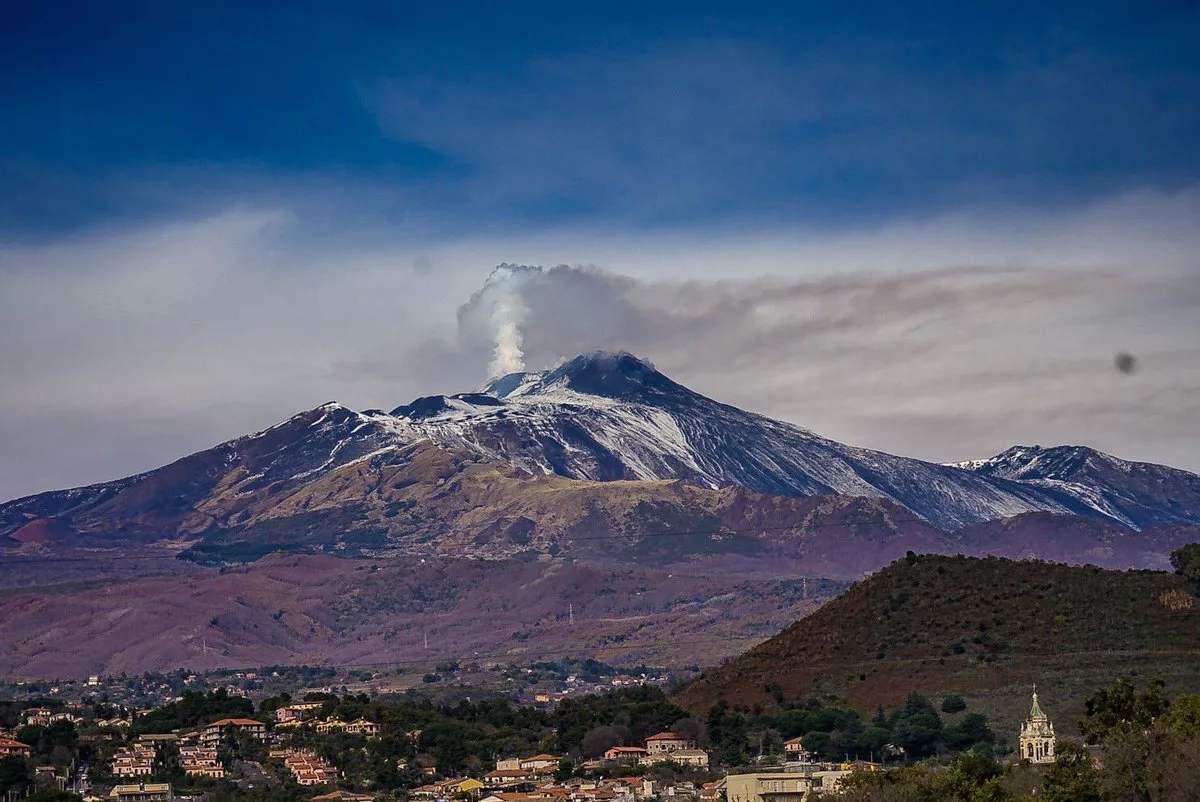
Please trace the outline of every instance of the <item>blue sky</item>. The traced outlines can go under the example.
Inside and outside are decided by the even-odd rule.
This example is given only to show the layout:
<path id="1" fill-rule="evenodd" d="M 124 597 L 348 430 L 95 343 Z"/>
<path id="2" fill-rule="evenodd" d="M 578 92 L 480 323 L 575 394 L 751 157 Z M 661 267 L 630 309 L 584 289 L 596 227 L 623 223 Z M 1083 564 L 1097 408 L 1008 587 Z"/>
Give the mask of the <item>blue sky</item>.
<path id="1" fill-rule="evenodd" d="M 0 63 L 0 235 L 29 240 L 92 227 L 218 211 L 229 202 L 284 203 L 318 227 L 334 218 L 365 228 L 414 228 L 426 232 L 574 226 L 668 227 L 862 223 L 961 208 L 1078 204 L 1130 190 L 1174 190 L 1194 183 L 1200 170 L 1200 19 L 1192 3 L 494 3 L 100 3 L 4 3 Z"/>
<path id="2" fill-rule="evenodd" d="M 391 408 L 422 394 L 471 390 L 485 381 L 494 335 L 470 301 L 498 262 L 580 266 L 529 286 L 522 344 L 532 370 L 595 348 L 628 348 L 699 391 L 851 443 L 944 462 L 994 454 L 1016 443 L 1085 443 L 1123 456 L 1200 468 L 1200 14 L 1195 3 L 1017 2 L 436 2 L 6 2 L 0 3 L 0 453 L 0 499 L 143 471 L 334 398 L 357 408 Z M 1133 376 L 1112 369 L 1118 351 L 1139 357 Z"/>

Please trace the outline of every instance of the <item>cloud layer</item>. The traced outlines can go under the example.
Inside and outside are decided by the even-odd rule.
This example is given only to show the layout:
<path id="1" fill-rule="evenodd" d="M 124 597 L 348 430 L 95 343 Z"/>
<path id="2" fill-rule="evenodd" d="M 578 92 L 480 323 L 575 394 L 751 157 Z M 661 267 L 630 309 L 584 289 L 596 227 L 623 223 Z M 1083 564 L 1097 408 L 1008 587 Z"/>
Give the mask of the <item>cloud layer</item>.
<path id="1" fill-rule="evenodd" d="M 835 439 L 940 461 L 987 455 L 1016 442 L 1084 442 L 1124 456 L 1200 468 L 1200 271 L 1196 227 L 1200 195 L 1126 197 L 1070 216 L 1013 219 L 948 217 L 828 236 L 793 230 L 727 235 L 568 234 L 458 241 L 444 246 L 364 237 L 371 248 L 314 248 L 286 212 L 236 210 L 193 222 L 67 240 L 51 246 L 0 248 L 0 311 L 8 334 L 0 343 L 0 492 L 5 497 L 132 474 L 334 398 L 358 408 L 395 406 L 418 395 L 474 389 L 482 384 L 496 355 L 494 309 L 478 291 L 498 261 L 545 265 L 521 285 L 521 348 L 531 369 L 596 348 L 625 348 L 646 357 L 674 378 L 720 400 L 798 423 Z M 1139 369 L 1127 376 L 1113 367 L 1117 352 L 1136 354 Z"/>

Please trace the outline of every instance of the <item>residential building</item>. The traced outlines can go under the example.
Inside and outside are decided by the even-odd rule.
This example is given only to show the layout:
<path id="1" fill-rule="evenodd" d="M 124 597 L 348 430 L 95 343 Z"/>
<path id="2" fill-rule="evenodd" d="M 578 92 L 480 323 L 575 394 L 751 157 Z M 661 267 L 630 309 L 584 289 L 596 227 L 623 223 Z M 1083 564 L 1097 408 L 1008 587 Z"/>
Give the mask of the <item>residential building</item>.
<path id="1" fill-rule="evenodd" d="M 610 761 L 625 764 L 634 764 L 648 755 L 647 750 L 641 747 L 615 746 L 604 752 L 604 759 Z"/>
<path id="2" fill-rule="evenodd" d="M 156 751 L 153 746 L 138 742 L 129 748 L 117 752 L 114 756 L 112 762 L 112 772 L 115 776 L 124 777 L 148 777 L 153 774 Z"/>
<path id="3" fill-rule="evenodd" d="M 289 705 L 276 710 L 275 714 L 276 722 L 282 724 L 294 721 L 300 721 L 311 716 L 315 715 L 315 712 L 323 707 L 323 703 L 319 702 L 307 702 Z"/>
<path id="4" fill-rule="evenodd" d="M 174 799 L 172 788 L 168 783 L 142 783 L 136 784 L 114 786 L 108 797 L 116 802 L 169 802 Z"/>
<path id="5" fill-rule="evenodd" d="M 1019 739 L 1019 751 L 1020 757 L 1032 763 L 1039 764 L 1054 763 L 1056 738 L 1052 724 L 1040 707 L 1035 687 L 1032 697 L 1032 704 L 1030 714 L 1022 724 Z"/>
<path id="6" fill-rule="evenodd" d="M 535 783 L 544 779 L 537 771 L 518 769 L 497 769 L 484 775 L 483 780 L 486 787 L 492 791 L 531 791 Z"/>
<path id="7" fill-rule="evenodd" d="M 505 793 L 500 792 L 489 794 L 478 801 L 480 802 L 541 802 L 541 798 L 528 795 L 524 793 Z"/>
<path id="8" fill-rule="evenodd" d="M 786 759 L 791 761 L 808 762 L 811 760 L 811 753 L 806 750 L 803 745 L 803 736 L 784 741 L 784 751 Z"/>
<path id="9" fill-rule="evenodd" d="M 878 764 L 869 763 L 865 761 L 861 761 L 856 764 L 843 764 L 835 768 L 830 768 L 813 771 L 809 775 L 813 782 L 813 789 L 831 793 L 838 793 L 843 779 L 853 774 L 855 770 L 866 772 L 881 771 L 882 767 Z"/>
<path id="10" fill-rule="evenodd" d="M 124 718 L 112 718 L 108 719 L 96 719 L 95 726 L 99 728 L 126 728 L 130 727 L 132 723 L 130 719 Z"/>
<path id="11" fill-rule="evenodd" d="M 496 769 L 501 771 L 518 770 L 521 768 L 521 759 L 516 757 L 510 757 L 508 758 L 499 759 L 496 764 Z"/>
<path id="12" fill-rule="evenodd" d="M 48 789 L 65 790 L 66 779 L 59 776 L 56 766 L 50 765 L 35 766 L 34 783 L 38 789 Z"/>
<path id="13" fill-rule="evenodd" d="M 305 786 L 312 786 L 323 785 L 334 781 L 337 776 L 337 771 L 318 755 L 312 752 L 299 750 L 283 750 L 282 754 L 285 768 L 292 774 L 298 785 Z"/>
<path id="14" fill-rule="evenodd" d="M 485 784 L 473 778 L 453 778 L 439 782 L 421 786 L 412 790 L 409 795 L 415 799 L 433 800 L 452 799 L 464 795 L 475 798 L 479 796 L 485 789 Z"/>
<path id="15" fill-rule="evenodd" d="M 455 795 L 467 794 L 477 797 L 481 791 L 485 789 L 485 784 L 475 778 L 465 778 L 457 781 L 448 781 L 445 785 L 453 791 Z"/>
<path id="16" fill-rule="evenodd" d="M 410 790 L 409 795 L 410 799 L 419 800 L 436 800 L 442 792 L 439 786 L 436 783 L 419 786 Z"/>
<path id="17" fill-rule="evenodd" d="M 338 790 L 329 793 L 316 796 L 312 798 L 311 802 L 373 802 L 374 798 L 371 794 L 361 794 L 342 790 Z"/>
<path id="18" fill-rule="evenodd" d="M 5 757 L 10 756 L 29 757 L 31 754 L 31 747 L 23 743 L 7 737 L 0 737 L 0 755 Z"/>
<path id="19" fill-rule="evenodd" d="M 726 802 L 803 802 L 814 786 L 814 780 L 805 774 L 796 772 L 781 772 L 777 771 L 730 775 L 726 776 Z"/>
<path id="20" fill-rule="evenodd" d="M 726 780 L 723 778 L 717 781 L 704 784 L 701 788 L 698 797 L 701 802 L 720 802 L 726 789 Z"/>
<path id="21" fill-rule="evenodd" d="M 345 725 L 345 731 L 349 733 L 363 735 L 369 738 L 373 738 L 378 736 L 380 731 L 379 725 L 373 722 L 361 718 Z"/>
<path id="22" fill-rule="evenodd" d="M 659 733 L 646 739 L 645 748 L 649 754 L 672 752 L 685 749 L 696 749 L 696 742 L 686 738 L 676 733 L 668 731 Z"/>
<path id="23" fill-rule="evenodd" d="M 180 746 L 179 755 L 179 763 L 187 775 L 206 777 L 217 779 L 225 778 L 225 770 L 218 758 L 217 750 L 213 747 L 195 746 Z"/>
<path id="24" fill-rule="evenodd" d="M 316 729 L 318 733 L 327 733 L 337 731 L 343 731 L 347 728 L 348 723 L 336 717 L 325 721 L 317 722 Z"/>
<path id="25" fill-rule="evenodd" d="M 23 711 L 24 723 L 28 725 L 49 726 L 60 721 L 68 721 L 74 723 L 81 721 L 81 717 L 66 711 L 57 712 L 45 707 L 41 708 L 33 708 Z"/>
<path id="26" fill-rule="evenodd" d="M 524 758 L 520 760 L 519 767 L 524 770 L 544 771 L 548 769 L 552 770 L 556 769 L 561 761 L 561 757 L 545 754 L 541 754 L 528 758 Z"/>
<path id="27" fill-rule="evenodd" d="M 42 707 L 43 708 L 31 708 L 23 711 L 23 720 L 25 725 L 49 726 L 50 718 L 54 713 L 51 709 Z"/>
<path id="28" fill-rule="evenodd" d="M 261 740 L 266 739 L 266 725 L 262 722 L 255 720 L 243 718 L 221 719 L 208 725 L 202 732 L 200 736 L 201 743 L 207 746 L 218 746 L 227 734 L 239 732 Z"/>
<path id="29" fill-rule="evenodd" d="M 649 754 L 638 762 L 642 765 L 652 765 L 669 762 L 684 766 L 691 766 L 701 768 L 707 768 L 710 762 L 708 753 L 691 747 L 690 749 L 679 749 L 668 752 L 657 752 Z"/>

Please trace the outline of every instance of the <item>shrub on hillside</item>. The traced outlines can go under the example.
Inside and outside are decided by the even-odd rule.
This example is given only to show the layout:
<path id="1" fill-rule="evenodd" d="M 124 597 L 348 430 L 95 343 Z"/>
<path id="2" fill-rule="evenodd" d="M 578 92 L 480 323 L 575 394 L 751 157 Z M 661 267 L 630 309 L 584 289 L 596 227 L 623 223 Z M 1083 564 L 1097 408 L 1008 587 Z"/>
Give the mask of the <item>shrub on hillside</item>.
<path id="1" fill-rule="evenodd" d="M 952 694 L 944 698 L 941 705 L 941 709 L 943 713 L 951 714 L 963 711 L 967 706 L 966 702 L 962 696 L 956 694 Z"/>

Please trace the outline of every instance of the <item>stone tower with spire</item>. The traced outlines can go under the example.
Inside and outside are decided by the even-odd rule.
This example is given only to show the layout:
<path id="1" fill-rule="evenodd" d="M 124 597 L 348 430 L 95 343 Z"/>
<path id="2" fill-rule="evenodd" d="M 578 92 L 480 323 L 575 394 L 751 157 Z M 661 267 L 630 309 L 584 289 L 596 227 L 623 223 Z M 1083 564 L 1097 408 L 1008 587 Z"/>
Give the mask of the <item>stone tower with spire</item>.
<path id="1" fill-rule="evenodd" d="M 1033 694 L 1030 714 L 1022 725 L 1019 740 L 1020 756 L 1032 763 L 1053 763 L 1055 759 L 1055 747 L 1056 739 L 1052 723 L 1041 709 L 1035 685 Z"/>

